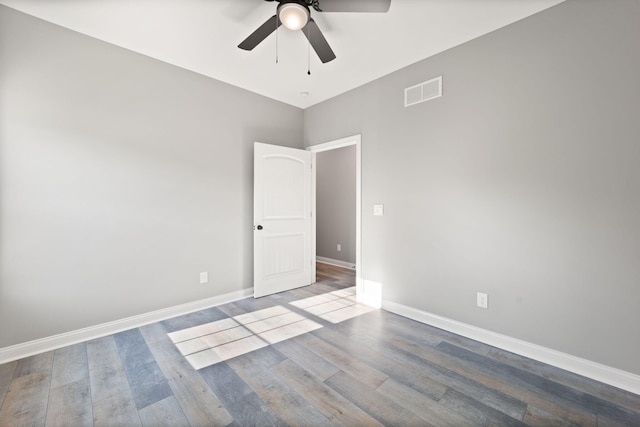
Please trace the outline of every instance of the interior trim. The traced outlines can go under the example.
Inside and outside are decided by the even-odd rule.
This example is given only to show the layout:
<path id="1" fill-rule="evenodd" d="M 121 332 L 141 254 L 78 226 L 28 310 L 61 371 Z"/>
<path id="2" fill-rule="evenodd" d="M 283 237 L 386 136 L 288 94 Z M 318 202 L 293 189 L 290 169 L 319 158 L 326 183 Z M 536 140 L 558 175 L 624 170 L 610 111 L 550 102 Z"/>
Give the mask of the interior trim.
<path id="1" fill-rule="evenodd" d="M 123 331 L 153 323 L 177 316 L 224 304 L 248 297 L 253 294 L 253 287 L 178 305 L 105 323 L 84 328 L 7 347 L 0 348 L 0 364 L 8 362 L 82 342 L 114 334 Z"/>
<path id="2" fill-rule="evenodd" d="M 640 395 L 640 376 L 635 374 L 545 347 L 497 333 L 471 325 L 400 304 L 386 300 L 382 300 L 382 308 L 388 311 L 471 339 L 557 367 L 598 381 Z"/>
<path id="3" fill-rule="evenodd" d="M 319 262 L 326 264 L 332 265 L 345 268 L 354 269 L 356 266 L 356 264 L 350 262 L 329 258 L 320 256 L 316 256 L 316 261 Z"/>

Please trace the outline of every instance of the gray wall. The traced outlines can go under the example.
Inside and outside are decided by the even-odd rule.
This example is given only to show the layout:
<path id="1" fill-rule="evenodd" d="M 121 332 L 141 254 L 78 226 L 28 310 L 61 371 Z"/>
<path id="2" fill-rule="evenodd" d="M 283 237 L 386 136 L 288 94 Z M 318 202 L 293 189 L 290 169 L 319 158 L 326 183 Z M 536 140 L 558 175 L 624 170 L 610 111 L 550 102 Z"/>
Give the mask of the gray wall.
<path id="1" fill-rule="evenodd" d="M 355 265 L 356 259 L 356 176 L 355 172 L 356 162 L 356 150 L 355 145 L 317 153 L 316 158 L 316 255 L 350 263 Z M 341 251 L 337 251 L 337 244 L 341 244 Z"/>
<path id="2" fill-rule="evenodd" d="M 254 141 L 301 147 L 303 111 L 96 40 L 0 6 L 0 347 L 11 345 L 252 286 L 252 154 Z M 209 271 L 210 284 L 199 285 L 199 272 Z"/>
<path id="3" fill-rule="evenodd" d="M 363 190 L 363 277 L 383 284 L 383 298 L 621 369 L 640 375 L 640 142 L 640 24 L 640 3 L 635 0 L 572 0 L 305 110 L 305 144 L 310 145 L 358 133 L 362 134 Z M 444 97 L 409 108 L 403 108 L 403 88 L 443 74 Z M 475 307 L 476 291 L 489 293 L 489 310 Z M 385 217 L 372 217 L 372 203 L 385 203 Z"/>

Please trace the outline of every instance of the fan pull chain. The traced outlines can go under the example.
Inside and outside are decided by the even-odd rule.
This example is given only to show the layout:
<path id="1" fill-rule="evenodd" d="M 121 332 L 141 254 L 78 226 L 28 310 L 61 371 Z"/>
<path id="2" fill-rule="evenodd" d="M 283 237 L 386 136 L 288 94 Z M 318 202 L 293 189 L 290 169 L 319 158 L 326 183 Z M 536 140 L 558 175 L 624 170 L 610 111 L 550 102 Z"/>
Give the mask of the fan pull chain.
<path id="1" fill-rule="evenodd" d="M 279 18 L 276 14 L 276 30 L 275 28 L 276 36 L 276 46 L 275 59 L 275 63 L 278 64 L 278 26 L 279 28 L 278 23 Z"/>
<path id="2" fill-rule="evenodd" d="M 310 75 L 311 75 L 310 66 L 310 48 L 311 44 L 310 37 L 310 27 L 307 23 L 307 30 L 308 48 L 308 69 L 307 74 Z"/>

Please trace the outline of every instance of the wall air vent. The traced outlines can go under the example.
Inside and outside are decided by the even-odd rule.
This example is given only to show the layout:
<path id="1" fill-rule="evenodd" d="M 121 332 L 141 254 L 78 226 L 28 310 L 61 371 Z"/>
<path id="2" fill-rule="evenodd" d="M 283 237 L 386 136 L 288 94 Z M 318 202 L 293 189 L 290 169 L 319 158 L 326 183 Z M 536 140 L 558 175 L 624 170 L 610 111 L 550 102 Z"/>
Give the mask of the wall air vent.
<path id="1" fill-rule="evenodd" d="M 435 78 L 418 84 L 407 88 L 405 88 L 405 97 L 404 106 L 406 107 L 437 98 L 442 96 L 442 76 L 440 76 Z"/>

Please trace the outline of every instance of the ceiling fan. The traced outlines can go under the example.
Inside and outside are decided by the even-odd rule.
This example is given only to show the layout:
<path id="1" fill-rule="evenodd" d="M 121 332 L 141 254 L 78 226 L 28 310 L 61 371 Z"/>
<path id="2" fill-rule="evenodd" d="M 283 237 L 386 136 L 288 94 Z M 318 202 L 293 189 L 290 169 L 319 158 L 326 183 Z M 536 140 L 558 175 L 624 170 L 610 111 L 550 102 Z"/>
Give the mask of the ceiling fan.
<path id="1" fill-rule="evenodd" d="M 350 12 L 383 13 L 389 10 L 391 0 L 264 0 L 278 3 L 275 14 L 238 45 L 239 48 L 250 51 L 265 39 L 281 25 L 293 31 L 301 30 L 322 62 L 326 63 L 333 60 L 336 56 L 316 23 L 311 17 L 310 8 L 318 12 Z"/>

